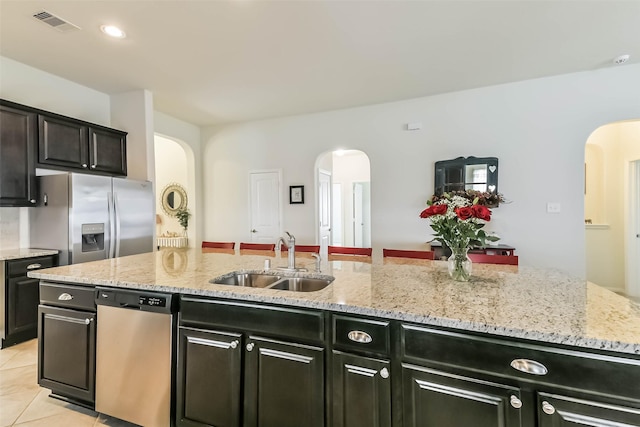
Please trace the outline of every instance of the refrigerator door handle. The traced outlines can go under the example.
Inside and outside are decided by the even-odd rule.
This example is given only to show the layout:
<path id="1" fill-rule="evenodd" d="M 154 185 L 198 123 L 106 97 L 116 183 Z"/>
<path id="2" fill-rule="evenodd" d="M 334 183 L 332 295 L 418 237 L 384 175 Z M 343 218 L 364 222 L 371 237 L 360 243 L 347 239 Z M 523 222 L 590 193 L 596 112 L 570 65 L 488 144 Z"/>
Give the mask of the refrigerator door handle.
<path id="1" fill-rule="evenodd" d="M 109 229 L 109 246 L 107 252 L 107 259 L 114 258 L 115 241 L 114 243 L 115 235 L 115 222 L 114 201 L 113 194 L 110 192 L 107 193 L 108 207 Z"/>
<path id="2" fill-rule="evenodd" d="M 113 194 L 114 203 L 114 207 L 115 229 L 116 229 L 115 234 L 115 251 L 114 257 L 119 257 L 120 253 L 120 245 L 121 241 L 120 236 L 120 216 L 118 200 L 118 195 L 115 191 Z"/>

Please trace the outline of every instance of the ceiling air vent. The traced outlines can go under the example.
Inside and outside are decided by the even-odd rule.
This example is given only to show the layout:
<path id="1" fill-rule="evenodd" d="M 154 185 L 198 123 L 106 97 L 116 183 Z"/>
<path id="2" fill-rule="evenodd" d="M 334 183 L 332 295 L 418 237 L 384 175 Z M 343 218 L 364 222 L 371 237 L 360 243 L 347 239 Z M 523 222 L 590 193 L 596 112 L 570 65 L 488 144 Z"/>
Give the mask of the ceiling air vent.
<path id="1" fill-rule="evenodd" d="M 67 32 L 80 29 L 81 28 L 63 19 L 44 10 L 43 10 L 32 15 L 34 18 L 52 27 L 61 32 Z"/>

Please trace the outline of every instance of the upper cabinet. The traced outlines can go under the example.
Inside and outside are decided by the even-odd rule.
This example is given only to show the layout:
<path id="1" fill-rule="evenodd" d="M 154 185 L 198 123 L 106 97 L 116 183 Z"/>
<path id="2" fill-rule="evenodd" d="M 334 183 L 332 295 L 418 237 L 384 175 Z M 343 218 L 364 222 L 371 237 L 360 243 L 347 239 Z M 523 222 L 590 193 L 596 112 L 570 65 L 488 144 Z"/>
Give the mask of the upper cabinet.
<path id="1" fill-rule="evenodd" d="M 37 116 L 35 112 L 22 110 L 0 100 L 0 206 L 36 206 L 35 150 L 35 144 L 37 136 Z"/>
<path id="2" fill-rule="evenodd" d="M 59 169 L 83 171 L 83 172 L 126 176 L 126 133 L 112 129 L 79 121 L 56 115 L 38 114 L 38 166 Z"/>

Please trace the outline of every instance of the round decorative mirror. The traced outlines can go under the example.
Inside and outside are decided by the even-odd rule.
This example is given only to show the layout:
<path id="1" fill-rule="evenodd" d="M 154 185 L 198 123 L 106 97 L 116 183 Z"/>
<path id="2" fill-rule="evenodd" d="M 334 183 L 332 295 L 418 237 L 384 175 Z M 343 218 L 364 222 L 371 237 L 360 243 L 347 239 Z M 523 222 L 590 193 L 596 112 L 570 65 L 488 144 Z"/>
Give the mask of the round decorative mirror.
<path id="1" fill-rule="evenodd" d="M 175 183 L 171 183 L 164 188 L 161 194 L 161 205 L 166 214 L 173 217 L 179 210 L 187 209 L 187 195 L 186 191 L 182 185 Z"/>

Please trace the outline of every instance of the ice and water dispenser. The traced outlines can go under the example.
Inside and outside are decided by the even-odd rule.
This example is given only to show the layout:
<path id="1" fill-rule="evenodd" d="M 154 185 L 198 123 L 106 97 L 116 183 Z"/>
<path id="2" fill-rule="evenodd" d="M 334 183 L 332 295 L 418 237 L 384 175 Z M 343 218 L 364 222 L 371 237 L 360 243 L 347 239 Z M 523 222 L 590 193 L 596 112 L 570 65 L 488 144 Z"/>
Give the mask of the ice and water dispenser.
<path id="1" fill-rule="evenodd" d="M 92 223 L 90 224 L 82 224 L 82 252 L 93 252 L 100 251 L 104 250 L 104 223 Z"/>

